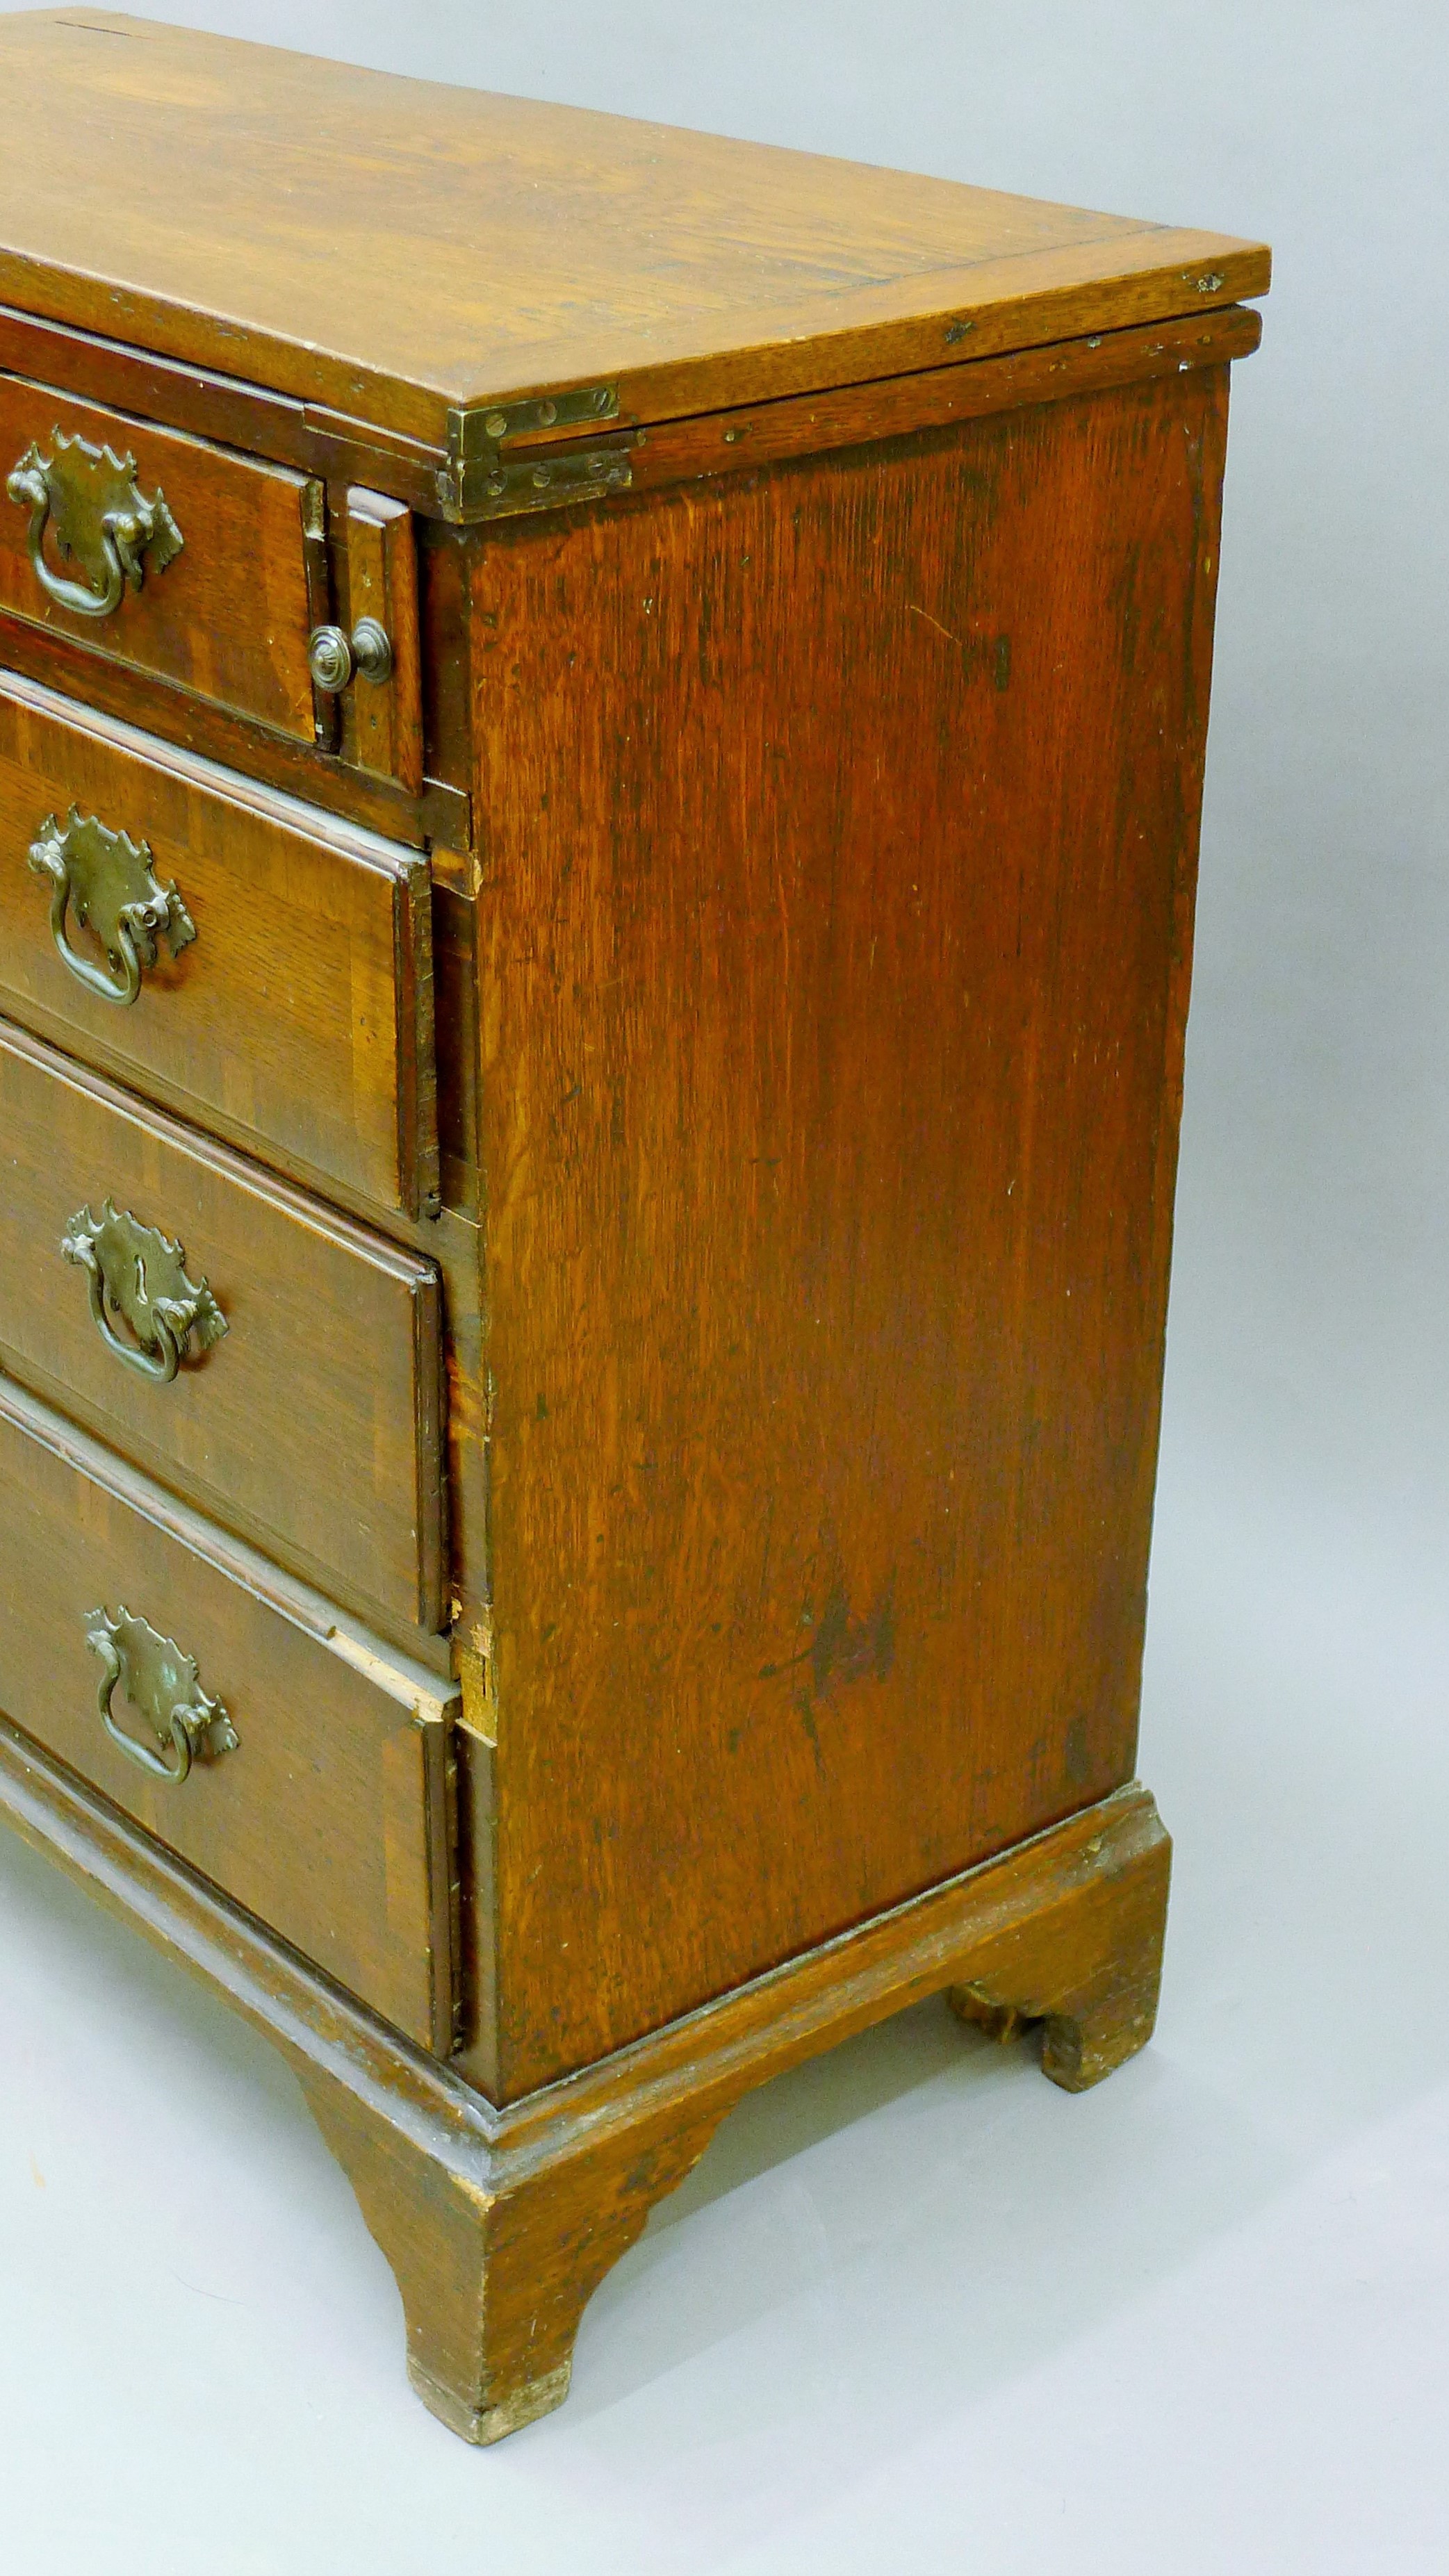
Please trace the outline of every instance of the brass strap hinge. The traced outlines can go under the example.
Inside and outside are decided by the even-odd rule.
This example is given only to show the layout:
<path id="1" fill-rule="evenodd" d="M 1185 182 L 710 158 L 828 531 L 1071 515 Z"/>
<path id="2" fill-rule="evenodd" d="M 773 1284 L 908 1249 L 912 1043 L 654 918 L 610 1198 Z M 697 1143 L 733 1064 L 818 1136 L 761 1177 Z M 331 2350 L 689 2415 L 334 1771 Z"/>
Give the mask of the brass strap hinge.
<path id="1" fill-rule="evenodd" d="M 620 409 L 617 387 L 596 385 L 496 406 L 448 412 L 448 462 L 438 479 L 444 517 L 456 524 L 512 515 L 599 497 L 630 487 L 632 437 L 600 442 L 580 441 L 563 450 L 504 455 L 508 440 L 616 420 Z"/>

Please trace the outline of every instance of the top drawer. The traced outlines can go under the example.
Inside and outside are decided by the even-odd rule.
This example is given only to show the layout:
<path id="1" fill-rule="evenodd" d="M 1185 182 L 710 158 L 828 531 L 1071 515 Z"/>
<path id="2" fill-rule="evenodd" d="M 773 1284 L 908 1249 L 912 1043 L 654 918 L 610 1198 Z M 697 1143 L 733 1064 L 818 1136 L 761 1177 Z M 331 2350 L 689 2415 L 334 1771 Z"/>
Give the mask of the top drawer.
<path id="1" fill-rule="evenodd" d="M 159 676 L 309 744 L 315 739 L 315 705 L 308 658 L 310 632 L 327 614 L 323 489 L 295 473 L 87 404 L 14 377 L 0 376 L 0 609 L 66 633 L 90 648 Z"/>

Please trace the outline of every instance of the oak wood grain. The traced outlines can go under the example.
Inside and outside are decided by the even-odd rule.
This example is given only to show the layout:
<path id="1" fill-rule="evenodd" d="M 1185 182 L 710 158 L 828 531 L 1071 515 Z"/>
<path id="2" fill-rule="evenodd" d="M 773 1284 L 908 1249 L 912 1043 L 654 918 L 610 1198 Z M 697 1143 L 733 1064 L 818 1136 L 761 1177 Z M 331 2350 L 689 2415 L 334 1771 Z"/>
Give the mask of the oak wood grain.
<path id="1" fill-rule="evenodd" d="M 311 625 L 303 543 L 302 507 L 305 479 L 287 470 L 212 447 L 183 434 L 0 375 L 0 483 L 34 443 L 49 457 L 56 429 L 135 460 L 137 484 L 146 498 L 161 489 L 185 543 L 164 572 L 146 572 L 139 592 L 127 590 L 112 617 L 96 621 L 52 602 L 37 577 L 28 549 L 29 512 L 0 491 L 0 609 L 81 640 L 90 650 L 181 683 L 202 698 L 255 717 L 285 734 L 310 743 L 314 734 L 313 694 L 307 657 Z"/>
<path id="2" fill-rule="evenodd" d="M 421 794 L 424 776 L 418 593 L 412 514 L 401 502 L 364 489 L 348 488 L 333 515 L 346 532 L 342 555 L 345 595 L 343 622 L 350 633 L 365 618 L 381 624 L 392 648 L 392 669 L 386 681 L 376 684 L 359 676 L 343 699 L 343 755 L 362 769 L 396 779 L 410 794 Z"/>
<path id="3" fill-rule="evenodd" d="M 5 1007 L 83 1056 L 200 1119 L 230 1141 L 413 1215 L 437 1197 L 438 1153 L 434 1071 L 430 881 L 427 860 L 95 714 L 14 674 L 0 673 L 0 993 Z M 28 867 L 27 854 L 49 814 L 64 820 L 71 806 L 150 846 L 159 879 L 177 884 L 197 932 L 174 960 L 164 945 L 135 1005 L 125 1010 L 85 990 L 58 955 L 49 929 L 49 886 Z M 67 934 L 84 955 L 89 941 L 72 921 Z"/>
<path id="4" fill-rule="evenodd" d="M 0 295 L 11 304 L 438 444 L 450 409 L 603 380 L 617 383 L 626 417 L 656 419 L 934 365 L 963 342 L 986 352 L 1174 314 L 1264 291 L 1269 263 L 1261 245 L 583 111 L 416 82 L 116 15 L 58 12 L 0 18 L 0 90 L 24 147 L 0 158 Z M 206 132 L 206 187 L 194 184 L 197 126 Z"/>
<path id="5" fill-rule="evenodd" d="M 0 1354 L 4 1364 L 173 1488 L 355 1607 L 435 1629 L 444 1623 L 439 1291 L 436 1268 L 343 1218 L 0 1020 Z M 60 1245 L 78 1212 L 107 1200 L 184 1246 L 191 1278 L 205 1277 L 228 1323 L 227 1335 L 165 1386 L 135 1373 L 109 1351 L 91 1317 L 86 1276 L 62 1260 Z"/>
<path id="6" fill-rule="evenodd" d="M 489 818 L 478 910 L 488 1331 L 499 2008 L 495 2080 L 506 2098 L 553 2078 L 1107 1792 L 1133 1768 L 1226 391 L 1222 367 L 992 416 L 967 426 L 493 533 L 473 554 L 478 806 Z"/>
<path id="7" fill-rule="evenodd" d="M 1006 1855 L 562 2084 L 497 2113 L 446 2069 L 405 2047 L 33 1748 L 0 1723 L 0 1809 L 12 1826 L 214 1987 L 288 2054 L 403 2291 L 413 2383 L 441 2418 L 472 2441 L 493 2441 L 563 2401 L 580 2311 L 600 2278 L 641 2231 L 651 2205 L 685 2177 L 732 2104 L 753 2086 L 935 1990 L 1011 1996 L 1045 2024 L 1044 2069 L 1069 2090 L 1098 2078 L 1150 2035 L 1156 2001 L 1170 1848 L 1150 1797 L 1135 1784 Z"/>
<path id="8" fill-rule="evenodd" d="M 1120 329 L 873 383 L 709 414 L 640 432 L 630 454 L 632 486 L 642 491 L 689 479 L 862 445 L 1046 401 L 1067 399 L 1122 383 L 1148 381 L 1244 357 L 1259 347 L 1262 317 L 1240 306 L 1204 315 Z"/>
<path id="9" fill-rule="evenodd" d="M 359 422 L 226 373 L 179 364 L 148 349 L 129 348 L 119 341 L 0 303 L 0 370 L 47 384 L 140 418 L 158 420 L 211 441 L 248 451 L 333 483 L 362 482 L 383 489 L 427 513 L 438 506 L 438 476 L 447 464 L 445 448 L 427 447 L 378 425 Z"/>
<path id="10" fill-rule="evenodd" d="M 453 1978 L 446 1826 L 449 1686 L 317 1617 L 321 1605 L 300 1596 L 290 1605 L 275 1576 L 259 1568 L 263 1592 L 215 1557 L 205 1528 L 9 1382 L 0 1378 L 0 1487 L 25 1496 L 25 1509 L 0 1521 L 0 1709 L 144 1828 L 427 2050 L 451 2047 Z M 203 1686 L 227 1708 L 239 1743 L 219 1760 L 197 1763 L 181 1785 L 154 1780 L 109 1741 L 97 1711 L 98 1662 L 85 1643 L 89 1614 L 124 1605 L 196 1658 Z M 124 1727 L 137 1726 L 119 1694 L 114 1711 Z"/>
<path id="11" fill-rule="evenodd" d="M 188 690 L 91 650 L 82 640 L 0 614 L 0 667 L 11 669 L 129 725 L 412 847 L 422 847 L 435 836 L 456 851 L 467 852 L 472 840 L 471 800 L 450 783 L 425 777 L 422 796 L 413 797 L 391 780 L 353 768 L 315 743 L 304 744 L 193 696 Z"/>

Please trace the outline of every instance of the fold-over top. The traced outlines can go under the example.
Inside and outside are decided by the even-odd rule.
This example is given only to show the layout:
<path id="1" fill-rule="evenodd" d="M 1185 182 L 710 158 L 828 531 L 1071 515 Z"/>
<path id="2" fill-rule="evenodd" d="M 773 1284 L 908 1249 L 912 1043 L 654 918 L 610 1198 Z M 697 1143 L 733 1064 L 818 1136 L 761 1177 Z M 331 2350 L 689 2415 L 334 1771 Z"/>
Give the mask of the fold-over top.
<path id="1" fill-rule="evenodd" d="M 127 17 L 76 10 L 0 16 L 0 298 L 20 310 L 270 388 L 427 443 L 447 444 L 449 415 L 598 383 L 618 389 L 617 418 L 636 423 L 849 383 L 1182 313 L 1265 290 L 1269 255 L 1261 245 L 607 115 L 397 77 Z"/>

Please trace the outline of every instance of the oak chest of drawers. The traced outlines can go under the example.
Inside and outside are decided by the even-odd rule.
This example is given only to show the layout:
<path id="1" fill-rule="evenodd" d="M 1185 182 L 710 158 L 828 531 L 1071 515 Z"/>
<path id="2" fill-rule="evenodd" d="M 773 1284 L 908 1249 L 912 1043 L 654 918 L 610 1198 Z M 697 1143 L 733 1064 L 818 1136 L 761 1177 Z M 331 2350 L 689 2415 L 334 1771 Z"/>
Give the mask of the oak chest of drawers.
<path id="1" fill-rule="evenodd" d="M 1261 247 L 611 119 L 401 81 L 80 11 L 0 24 L 0 906 L 0 1799 L 9 1818 L 224 1991 L 287 2051 L 401 2281 L 416 2385 L 448 2423 L 488 2441 L 560 2401 L 582 2303 L 748 2085 L 933 1990 L 1001 2032 L 1039 2022 L 1047 2073 L 1076 2089 L 1111 2071 L 1152 2027 L 1168 1847 L 1134 1757 L 1229 362 L 1256 346 Z"/>

